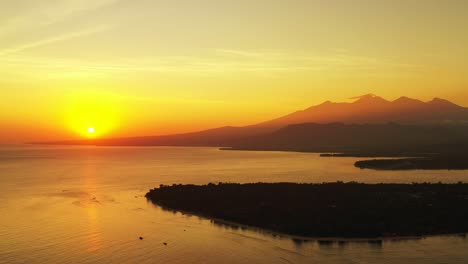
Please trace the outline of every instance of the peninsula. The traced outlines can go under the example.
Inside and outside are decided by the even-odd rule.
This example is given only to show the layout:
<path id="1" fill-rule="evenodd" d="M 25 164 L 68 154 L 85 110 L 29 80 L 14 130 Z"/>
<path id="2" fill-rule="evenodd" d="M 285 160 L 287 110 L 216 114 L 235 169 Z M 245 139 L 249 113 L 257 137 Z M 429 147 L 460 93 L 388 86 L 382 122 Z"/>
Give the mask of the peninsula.
<path id="1" fill-rule="evenodd" d="M 291 235 L 313 237 L 370 238 L 401 236 L 415 236 L 458 233 L 468 232 L 468 184 L 459 183 L 455 184 L 367 184 L 338 182 L 336 183 L 310 184 L 282 183 L 261 183 L 243 184 L 225 183 L 202 185 L 181 185 L 163 186 L 150 190 L 146 195 L 147 199 L 164 208 L 237 223 Z"/>

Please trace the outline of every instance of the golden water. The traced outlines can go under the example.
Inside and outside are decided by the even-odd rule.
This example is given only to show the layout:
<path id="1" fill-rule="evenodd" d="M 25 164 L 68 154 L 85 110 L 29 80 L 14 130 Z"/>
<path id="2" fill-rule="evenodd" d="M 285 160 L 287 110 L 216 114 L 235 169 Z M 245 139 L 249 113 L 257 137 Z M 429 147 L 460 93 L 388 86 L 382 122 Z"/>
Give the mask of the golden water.
<path id="1" fill-rule="evenodd" d="M 326 182 L 334 181 L 389 182 L 441 181 L 446 182 L 467 181 L 468 173 L 464 171 L 435 171 L 379 172 L 353 168 L 354 158 L 321 158 L 316 154 L 300 153 L 220 151 L 214 148 L 190 148 L 60 147 L 10 146 L 0 148 L 0 263 L 412 263 L 468 263 L 468 240 L 460 236 L 442 236 L 415 240 L 385 241 L 380 245 L 365 243 L 325 244 L 317 242 L 301 242 L 255 230 L 248 230 L 218 225 L 209 220 L 165 211 L 147 202 L 144 195 L 148 190 L 161 184 L 184 183 L 204 184 L 210 182 Z"/>

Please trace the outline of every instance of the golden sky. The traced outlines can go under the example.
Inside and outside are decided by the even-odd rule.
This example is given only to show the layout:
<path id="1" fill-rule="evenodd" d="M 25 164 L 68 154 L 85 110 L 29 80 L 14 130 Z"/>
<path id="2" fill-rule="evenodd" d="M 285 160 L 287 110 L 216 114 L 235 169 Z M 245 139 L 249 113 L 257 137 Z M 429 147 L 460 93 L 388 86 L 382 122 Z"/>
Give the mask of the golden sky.
<path id="1" fill-rule="evenodd" d="M 425 100 L 440 97 L 468 106 L 468 2 L 464 0 L 340 0 L 170 0 L 1 0 L 0 5 L 0 143 L 82 137 L 89 126 L 95 128 L 95 136 L 108 137 L 164 134 L 197 130 L 227 125 L 245 125 L 272 118 L 328 100 L 344 101 L 353 96 L 372 93 L 391 99 L 404 95 Z"/>

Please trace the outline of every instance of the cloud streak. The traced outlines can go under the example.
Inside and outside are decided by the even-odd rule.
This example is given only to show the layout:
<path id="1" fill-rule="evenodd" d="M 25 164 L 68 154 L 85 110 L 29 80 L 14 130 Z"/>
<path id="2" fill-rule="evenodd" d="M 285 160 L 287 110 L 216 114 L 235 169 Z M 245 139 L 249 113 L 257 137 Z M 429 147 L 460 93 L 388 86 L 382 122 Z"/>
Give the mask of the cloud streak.
<path id="1" fill-rule="evenodd" d="M 48 72 L 43 78 L 58 78 L 105 77 L 111 75 L 113 79 L 123 77 L 127 74 L 145 74 L 149 73 L 172 74 L 182 74 L 210 76 L 237 73 L 256 74 L 272 76 L 277 74 L 313 72 L 359 71 L 367 71 L 375 69 L 390 69 L 407 72 L 419 71 L 424 67 L 416 65 L 402 63 L 396 60 L 386 59 L 379 59 L 361 56 L 349 55 L 342 53 L 331 53 L 327 55 L 299 54 L 288 54 L 280 51 L 276 52 L 232 51 L 227 52 L 216 50 L 211 54 L 203 57 L 197 56 L 170 56 L 106 59 L 102 58 L 89 61 L 73 58 L 58 58 L 34 57 L 11 53 L 3 58 L 4 71 L 14 67 L 27 69 L 31 72 L 41 76 L 40 72 Z M 65 35 L 25 45 L 8 52 L 17 52 L 23 50 L 97 32 L 100 30 L 92 30 Z"/>
<path id="2" fill-rule="evenodd" d="M 90 35 L 102 32 L 110 28 L 109 26 L 105 25 L 104 26 L 100 26 L 96 28 L 87 30 L 74 32 L 56 36 L 49 38 L 44 39 L 30 43 L 21 45 L 16 47 L 2 50 L 0 50 L 0 56 L 3 56 L 20 52 L 25 50 L 34 48 L 51 44 L 58 42 L 78 38 L 83 36 Z"/>
<path id="3" fill-rule="evenodd" d="M 0 37 L 14 33 L 18 34 L 20 32 L 21 34 L 36 30 L 37 28 L 51 26 L 67 20 L 76 19 L 76 16 L 83 15 L 93 11 L 111 5 L 119 0 L 61 0 L 59 1 L 34 1 L 25 6 L 21 6 L 21 1 L 17 1 L 17 8 L 4 8 L 5 11 L 0 10 L 0 15 L 4 18 L 0 24 Z M 15 7 L 15 3 L 9 3 L 14 7 Z M 13 11 L 6 12 L 11 9 Z"/>

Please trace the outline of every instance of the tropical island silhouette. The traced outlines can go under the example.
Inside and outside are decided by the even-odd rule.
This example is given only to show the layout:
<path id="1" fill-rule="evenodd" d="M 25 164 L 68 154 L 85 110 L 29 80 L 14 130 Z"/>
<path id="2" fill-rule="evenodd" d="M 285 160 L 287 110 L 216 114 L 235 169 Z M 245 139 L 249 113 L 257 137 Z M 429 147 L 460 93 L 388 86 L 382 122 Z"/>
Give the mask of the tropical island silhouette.
<path id="1" fill-rule="evenodd" d="M 282 183 L 257 183 L 245 184 L 225 183 L 202 185 L 180 185 L 162 186 L 151 190 L 146 195 L 147 199 L 164 208 L 237 223 L 292 235 L 310 237 L 378 238 L 460 233 L 468 232 L 468 208 L 465 201 L 468 196 L 468 184 L 430 184 L 426 183 L 404 184 L 367 184 L 338 182 L 336 183 L 310 184 Z"/>

